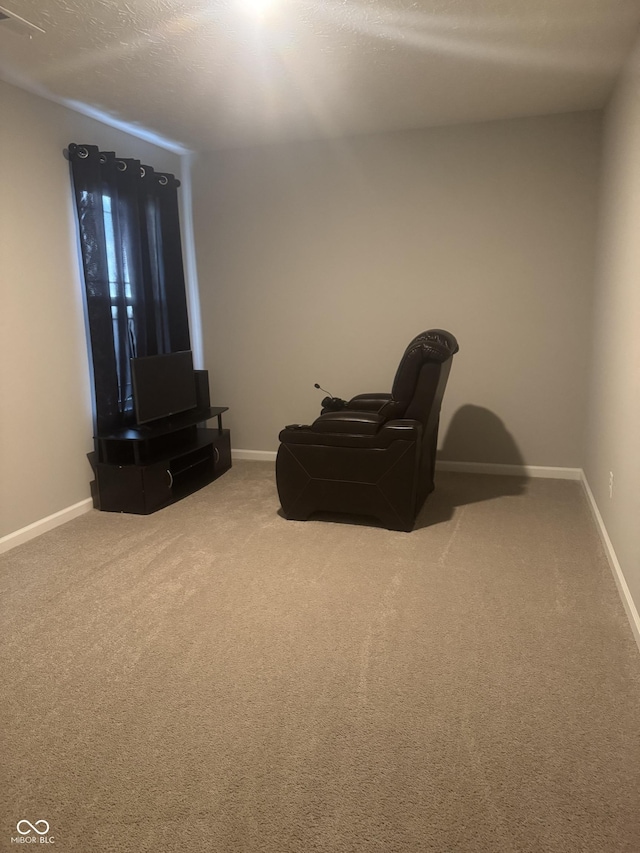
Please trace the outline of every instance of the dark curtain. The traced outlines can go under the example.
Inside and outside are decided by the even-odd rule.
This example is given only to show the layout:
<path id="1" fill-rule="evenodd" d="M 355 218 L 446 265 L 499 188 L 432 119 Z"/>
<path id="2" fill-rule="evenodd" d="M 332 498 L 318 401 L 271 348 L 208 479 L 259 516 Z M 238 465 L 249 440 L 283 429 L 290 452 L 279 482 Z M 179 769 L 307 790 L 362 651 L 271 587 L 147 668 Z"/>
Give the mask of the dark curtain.
<path id="1" fill-rule="evenodd" d="M 159 173 L 136 160 L 119 158 L 112 152 L 100 152 L 96 146 L 71 143 L 68 148 L 78 220 L 93 368 L 97 434 L 107 433 L 133 422 L 133 401 L 130 358 L 190 350 L 190 341 L 179 222 L 177 189 L 180 182 L 171 174 Z"/>

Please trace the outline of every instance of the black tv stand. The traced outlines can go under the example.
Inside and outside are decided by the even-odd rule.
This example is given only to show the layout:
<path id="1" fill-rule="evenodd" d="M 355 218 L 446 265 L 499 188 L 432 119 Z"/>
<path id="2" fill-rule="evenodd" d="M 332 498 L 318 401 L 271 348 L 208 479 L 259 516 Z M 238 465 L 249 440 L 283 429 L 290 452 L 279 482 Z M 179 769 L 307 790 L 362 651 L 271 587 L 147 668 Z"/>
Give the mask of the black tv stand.
<path id="1" fill-rule="evenodd" d="M 191 410 L 147 424 L 121 428 L 111 433 L 94 436 L 96 451 L 94 505 L 103 511 L 149 514 L 180 499 L 210 483 L 231 467 L 230 432 L 222 427 L 222 415 L 229 407 L 205 407 Z M 205 423 L 217 418 L 217 429 L 206 428 Z"/>

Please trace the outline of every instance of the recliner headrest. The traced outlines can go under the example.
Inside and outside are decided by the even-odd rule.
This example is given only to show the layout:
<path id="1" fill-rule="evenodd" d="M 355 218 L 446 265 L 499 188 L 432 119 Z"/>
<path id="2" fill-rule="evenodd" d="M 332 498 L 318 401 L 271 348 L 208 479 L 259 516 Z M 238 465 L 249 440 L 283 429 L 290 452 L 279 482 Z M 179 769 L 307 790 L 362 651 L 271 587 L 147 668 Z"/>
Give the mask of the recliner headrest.
<path id="1" fill-rule="evenodd" d="M 432 329 L 421 333 L 412 340 L 405 351 L 405 355 L 416 346 L 422 347 L 424 352 L 434 361 L 441 363 L 451 356 L 458 352 L 459 347 L 456 339 L 452 334 L 447 331 L 439 329 Z"/>
<path id="2" fill-rule="evenodd" d="M 441 364 L 454 355 L 459 349 L 457 341 L 451 333 L 440 329 L 430 329 L 416 336 L 407 347 L 404 353 L 395 376 L 391 393 L 393 398 L 383 407 L 382 413 L 389 418 L 402 417 L 413 397 L 420 372 L 425 363 Z"/>

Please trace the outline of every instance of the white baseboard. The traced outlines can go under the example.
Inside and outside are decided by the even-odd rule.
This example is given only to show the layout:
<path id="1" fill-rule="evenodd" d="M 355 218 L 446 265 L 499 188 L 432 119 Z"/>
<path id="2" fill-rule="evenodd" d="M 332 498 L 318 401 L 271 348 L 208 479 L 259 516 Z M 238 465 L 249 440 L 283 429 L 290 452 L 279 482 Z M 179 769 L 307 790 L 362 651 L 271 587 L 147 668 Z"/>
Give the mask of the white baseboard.
<path id="1" fill-rule="evenodd" d="M 232 459 L 255 461 L 268 461 L 275 462 L 277 453 L 274 451 L 260 451 L 254 450 L 232 449 Z"/>
<path id="2" fill-rule="evenodd" d="M 581 481 L 601 539 L 615 581 L 633 634 L 639 649 L 640 649 L 640 616 L 628 586 L 603 519 L 584 473 L 582 471 Z"/>
<path id="3" fill-rule="evenodd" d="M 466 473 L 517 476 L 523 476 L 533 478 L 546 478 L 557 479 L 580 480 L 582 476 L 582 470 L 578 468 L 521 465 L 509 464 L 438 460 L 436 464 L 436 470 Z"/>
<path id="4" fill-rule="evenodd" d="M 91 497 L 77 503 L 5 536 L 0 539 L 0 553 L 3 553 L 77 517 L 93 509 L 93 502 Z"/>
<path id="5" fill-rule="evenodd" d="M 582 476 L 582 470 L 578 468 L 570 468 L 489 463 L 463 462 L 440 460 L 436 462 L 436 470 L 467 473 L 501 475 L 524 476 L 535 478 L 546 478 L 580 480 Z M 233 449 L 232 453 L 233 459 L 253 461 L 276 461 L 276 451 L 264 451 Z"/>

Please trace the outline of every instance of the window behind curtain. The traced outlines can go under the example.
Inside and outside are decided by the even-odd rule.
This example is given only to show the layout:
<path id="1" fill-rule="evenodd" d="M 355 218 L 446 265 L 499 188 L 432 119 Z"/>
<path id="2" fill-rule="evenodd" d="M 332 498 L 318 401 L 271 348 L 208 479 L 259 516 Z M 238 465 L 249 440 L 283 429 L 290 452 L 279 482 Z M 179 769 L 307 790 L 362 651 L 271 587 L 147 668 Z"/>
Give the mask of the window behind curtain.
<path id="1" fill-rule="evenodd" d="M 108 194 L 102 194 L 102 203 L 104 222 L 106 255 L 114 344 L 115 352 L 125 351 L 132 357 L 137 357 L 137 348 L 134 319 L 135 304 L 132 291 L 126 245 L 121 246 L 123 258 L 121 281 L 118 275 L 118 266 L 116 262 L 116 243 L 112 210 L 112 199 Z M 117 359 L 116 366 L 118 377 L 118 393 L 121 409 L 124 415 L 133 411 L 133 396 L 131 371 Z M 122 313 L 123 309 L 126 317 L 126 342 L 121 340 Z M 125 303 L 123 307 L 118 298 L 120 287 L 123 291 Z"/>
<path id="2" fill-rule="evenodd" d="M 189 350 L 190 342 L 179 223 L 177 190 L 179 183 L 173 175 L 157 172 L 135 160 L 117 158 L 113 152 L 100 152 L 96 146 L 74 144 L 68 150 L 75 196 L 86 295 L 87 317 L 93 367 L 97 434 L 110 432 L 131 422 L 133 418 L 133 399 L 130 365 L 130 358 Z"/>

